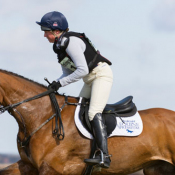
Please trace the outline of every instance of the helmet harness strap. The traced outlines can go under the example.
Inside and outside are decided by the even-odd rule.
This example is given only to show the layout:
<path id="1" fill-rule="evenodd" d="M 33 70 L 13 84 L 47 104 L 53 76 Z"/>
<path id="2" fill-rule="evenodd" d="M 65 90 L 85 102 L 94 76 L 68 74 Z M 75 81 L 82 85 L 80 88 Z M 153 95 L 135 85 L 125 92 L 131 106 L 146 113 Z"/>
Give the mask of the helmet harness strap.
<path id="1" fill-rule="evenodd" d="M 52 30 L 50 31 L 54 36 L 59 38 L 63 33 L 63 31 L 58 34 L 55 34 Z"/>

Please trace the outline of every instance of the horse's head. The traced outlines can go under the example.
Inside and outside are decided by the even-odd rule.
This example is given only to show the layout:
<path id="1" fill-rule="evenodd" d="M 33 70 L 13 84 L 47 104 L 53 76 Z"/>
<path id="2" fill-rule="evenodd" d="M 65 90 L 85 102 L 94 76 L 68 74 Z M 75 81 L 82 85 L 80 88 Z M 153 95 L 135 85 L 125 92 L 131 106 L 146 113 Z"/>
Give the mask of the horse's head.
<path id="1" fill-rule="evenodd" d="M 3 75 L 0 74 L 0 113 L 6 112 L 3 110 L 3 106 L 4 107 L 8 105 L 8 98 L 4 95 L 7 94 L 9 93 L 7 91 L 6 93 L 7 89 L 4 85 L 5 82 L 3 78 Z"/>
<path id="2" fill-rule="evenodd" d="M 10 98 L 14 98 L 12 96 L 13 93 L 14 95 L 16 91 L 17 90 L 13 88 L 12 90 L 12 86 L 14 87 L 16 83 L 14 80 L 15 79 L 14 76 L 10 76 L 10 72 L 8 72 L 4 70 L 1 70 L 0 68 L 0 105 L 6 106 L 10 104 L 11 104 L 11 102 Z"/>
<path id="3" fill-rule="evenodd" d="M 3 92 L 0 86 L 0 105 L 2 105 L 3 101 Z"/>
<path id="4" fill-rule="evenodd" d="M 0 79 L 0 105 L 4 105 L 4 101 L 3 103 L 4 99 L 4 93 L 5 95 L 2 85 L 2 81 Z"/>
<path id="5" fill-rule="evenodd" d="M 5 93 L 3 88 L 1 78 L 0 81 L 0 114 L 6 111 L 2 109 L 4 108 L 2 107 L 6 106 L 7 103 L 5 101 Z"/>

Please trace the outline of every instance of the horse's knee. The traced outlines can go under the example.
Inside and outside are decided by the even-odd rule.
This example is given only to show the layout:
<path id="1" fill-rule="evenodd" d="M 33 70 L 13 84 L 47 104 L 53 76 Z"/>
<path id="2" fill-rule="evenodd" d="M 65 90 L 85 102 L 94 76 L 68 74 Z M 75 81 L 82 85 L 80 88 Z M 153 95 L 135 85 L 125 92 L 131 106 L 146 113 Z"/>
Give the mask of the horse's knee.
<path id="1" fill-rule="evenodd" d="M 59 175 L 59 174 L 56 170 L 51 167 L 45 162 L 43 162 L 39 169 L 39 175 Z"/>
<path id="2" fill-rule="evenodd" d="M 16 175 L 38 175 L 38 172 L 32 165 L 24 163 L 24 162 L 20 160 L 21 161 L 15 162 L 17 163 L 12 164 L 9 166 L 1 170 L 0 171 L 0 175 L 13 175 L 11 174 Z"/>
<path id="3" fill-rule="evenodd" d="M 0 170 L 0 175 L 11 175 L 9 174 L 17 175 L 21 175 L 21 174 L 18 167 L 18 163 L 13 163 L 15 164 L 12 164 Z"/>
<path id="4" fill-rule="evenodd" d="M 155 172 L 154 167 L 148 167 L 150 168 L 145 168 L 143 171 L 144 175 L 155 175 Z"/>
<path id="5" fill-rule="evenodd" d="M 161 161 L 162 162 L 158 161 L 160 162 L 156 164 L 144 169 L 143 171 L 144 175 L 170 175 L 175 174 L 175 166 L 167 162 Z"/>

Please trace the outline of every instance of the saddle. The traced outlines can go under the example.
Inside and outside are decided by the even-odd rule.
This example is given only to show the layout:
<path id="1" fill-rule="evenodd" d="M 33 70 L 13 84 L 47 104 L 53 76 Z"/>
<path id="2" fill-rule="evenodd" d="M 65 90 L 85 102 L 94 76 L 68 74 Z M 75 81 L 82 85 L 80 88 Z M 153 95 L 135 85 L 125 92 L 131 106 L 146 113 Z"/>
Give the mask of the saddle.
<path id="1" fill-rule="evenodd" d="M 110 135 L 115 128 L 117 124 L 116 116 L 117 117 L 127 117 L 135 115 L 137 111 L 137 109 L 135 105 L 132 100 L 134 98 L 131 96 L 127 96 L 127 97 L 113 104 L 107 104 L 104 109 L 102 115 L 104 124 L 106 125 L 107 133 L 108 137 Z M 83 98 L 81 104 L 79 115 L 80 120 L 81 120 L 83 126 L 92 134 L 91 129 L 91 127 L 88 114 L 90 100 L 85 98 Z"/>

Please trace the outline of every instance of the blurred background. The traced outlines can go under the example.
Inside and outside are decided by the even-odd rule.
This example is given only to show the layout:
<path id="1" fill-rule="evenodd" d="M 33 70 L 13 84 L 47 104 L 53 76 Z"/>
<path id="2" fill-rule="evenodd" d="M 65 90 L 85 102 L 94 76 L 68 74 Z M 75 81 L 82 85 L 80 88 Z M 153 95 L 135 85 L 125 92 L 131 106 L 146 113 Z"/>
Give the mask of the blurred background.
<path id="1" fill-rule="evenodd" d="M 134 96 L 134 102 L 139 110 L 150 108 L 159 107 L 175 110 L 175 82 L 174 78 L 175 52 L 175 0 L 149 0 L 145 1 L 135 0 L 113 0 L 107 1 L 95 0 L 84 0 L 52 0 L 48 1 L 44 0 L 40 1 L 16 0 L 7 0 L 5 1 L 0 1 L 0 69 L 11 71 L 24 76 L 40 83 L 47 85 L 43 78 L 46 77 L 51 81 L 55 80 L 62 74 L 60 66 L 57 62 L 57 57 L 52 48 L 52 44 L 48 42 L 40 28 L 35 22 L 40 20 L 45 13 L 52 11 L 60 11 L 65 15 L 69 23 L 70 31 L 83 32 L 89 37 L 94 45 L 100 50 L 101 54 L 113 62 L 112 68 L 114 75 L 114 80 L 109 103 L 114 103 L 129 95 Z M 0 115 L 0 153 L 1 157 L 6 156 L 4 163 L 8 164 L 15 161 L 19 158 L 16 143 L 16 137 L 18 130 L 18 126 L 14 118 L 7 113 Z M 78 96 L 80 90 L 84 82 L 80 81 L 60 89 L 60 93 L 66 93 L 66 95 Z M 10 155 L 13 157 L 11 161 L 6 158 Z M 2 164 L 4 159 L 0 159 Z"/>

